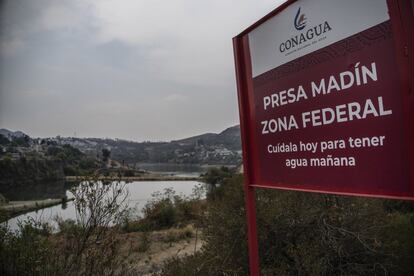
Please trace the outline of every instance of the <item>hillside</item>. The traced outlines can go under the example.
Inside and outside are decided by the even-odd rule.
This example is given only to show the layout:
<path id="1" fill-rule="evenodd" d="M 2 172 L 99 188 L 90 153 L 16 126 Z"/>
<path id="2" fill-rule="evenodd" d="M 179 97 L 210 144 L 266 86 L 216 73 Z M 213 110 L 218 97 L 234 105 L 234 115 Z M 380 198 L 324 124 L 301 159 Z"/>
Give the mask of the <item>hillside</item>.
<path id="1" fill-rule="evenodd" d="M 144 163 L 163 163 L 186 164 L 204 164 L 227 165 L 236 165 L 240 163 L 242 158 L 241 152 L 240 128 L 238 125 L 226 129 L 219 133 L 207 133 L 183 139 L 166 142 L 139 142 L 116 139 L 86 138 L 64 137 L 59 136 L 50 138 L 32 138 L 19 131 L 11 131 L 1 128 L 0 133 L 3 138 L 12 139 L 17 142 L 22 143 L 26 142 L 26 148 L 38 148 L 40 143 L 60 146 L 69 145 L 77 149 L 90 157 L 100 159 L 104 148 L 111 151 L 111 158 L 127 164 Z"/>
<path id="2" fill-rule="evenodd" d="M 241 161 L 241 151 L 240 128 L 238 125 L 229 128 L 217 134 L 213 133 L 208 133 L 169 142 L 138 142 L 116 139 L 84 138 L 65 137 L 47 138 L 59 144 L 68 144 L 91 156 L 99 157 L 103 149 L 110 149 L 112 159 L 131 164 L 136 163 L 165 163 L 188 164 L 196 163 L 199 164 L 239 164 Z"/>
<path id="3" fill-rule="evenodd" d="M 15 132 L 5 129 L 0 129 L 0 135 L 2 135 L 10 140 L 13 138 L 19 138 L 27 136 L 27 135 L 20 131 L 15 131 Z"/>
<path id="4" fill-rule="evenodd" d="M 63 178 L 67 175 L 88 175 L 97 169 L 100 165 L 99 161 L 94 158 L 90 158 L 79 150 L 67 144 L 60 144 L 49 140 L 49 139 L 31 138 L 27 135 L 19 131 L 14 132 L 9 130 L 1 129 L 0 138 L 0 193 L 4 193 L 10 191 L 19 187 L 23 187 L 27 184 L 39 183 L 45 181 L 55 181 Z"/>
<path id="5" fill-rule="evenodd" d="M 195 144 L 200 141 L 206 145 L 212 146 L 215 145 L 223 145 L 227 148 L 231 150 L 235 150 L 236 151 L 241 150 L 240 127 L 241 126 L 237 125 L 226 129 L 219 134 L 211 133 L 204 134 L 184 139 L 176 141 L 172 141 L 172 143 L 177 142 L 175 143 L 188 144 Z"/>

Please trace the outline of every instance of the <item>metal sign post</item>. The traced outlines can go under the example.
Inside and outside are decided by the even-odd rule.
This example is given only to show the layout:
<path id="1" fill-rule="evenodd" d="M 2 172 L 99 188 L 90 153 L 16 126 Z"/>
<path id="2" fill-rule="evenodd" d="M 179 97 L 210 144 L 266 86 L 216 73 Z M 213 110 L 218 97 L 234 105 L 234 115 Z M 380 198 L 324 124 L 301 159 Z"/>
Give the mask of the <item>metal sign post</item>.
<path id="1" fill-rule="evenodd" d="M 247 135 L 242 143 L 243 155 L 244 188 L 245 196 L 245 201 L 247 221 L 249 257 L 250 274 L 253 276 L 259 276 L 259 256 L 258 252 L 257 229 L 254 187 L 249 186 L 254 183 L 251 177 L 252 175 L 250 171 L 253 166 L 249 163 L 253 160 L 248 159 L 246 155 L 250 150 L 249 147 L 251 144 Z M 248 80 L 242 76 L 248 75 L 251 73 L 251 69 L 249 65 L 245 63 L 248 57 L 244 56 L 249 53 L 244 48 L 247 44 L 246 38 L 241 39 L 236 37 L 233 41 L 236 66 L 237 84 L 238 90 L 243 90 L 248 89 Z M 250 133 L 249 125 L 245 121 L 250 115 L 250 110 L 247 105 L 248 101 L 247 94 L 239 95 L 239 106 L 240 110 L 245 110 L 245 112 L 240 114 L 240 122 L 245 122 L 240 124 L 242 133 Z"/>

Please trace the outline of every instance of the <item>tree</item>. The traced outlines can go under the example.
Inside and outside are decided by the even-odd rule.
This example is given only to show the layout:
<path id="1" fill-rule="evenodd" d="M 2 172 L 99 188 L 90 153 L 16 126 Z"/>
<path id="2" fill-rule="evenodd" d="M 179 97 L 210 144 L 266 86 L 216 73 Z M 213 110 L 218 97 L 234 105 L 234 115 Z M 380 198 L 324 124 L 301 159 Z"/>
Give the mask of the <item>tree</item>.
<path id="1" fill-rule="evenodd" d="M 111 151 L 108 149 L 104 148 L 103 150 L 102 148 L 102 154 L 103 160 L 104 162 L 108 161 L 109 157 L 110 159 Z"/>
<path id="2" fill-rule="evenodd" d="M 4 135 L 0 134 L 0 145 L 8 145 L 10 142 Z"/>

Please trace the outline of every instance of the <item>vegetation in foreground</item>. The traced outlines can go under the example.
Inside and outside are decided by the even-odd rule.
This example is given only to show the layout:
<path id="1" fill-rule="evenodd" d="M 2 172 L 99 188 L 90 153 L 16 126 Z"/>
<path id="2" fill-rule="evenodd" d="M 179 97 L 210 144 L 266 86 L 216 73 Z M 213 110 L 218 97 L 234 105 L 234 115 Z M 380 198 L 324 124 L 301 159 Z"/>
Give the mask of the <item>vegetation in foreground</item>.
<path id="1" fill-rule="evenodd" d="M 85 186 L 76 199 L 79 214 L 76 222 L 60 222 L 58 234 L 52 234 L 47 226 L 29 224 L 21 227 L 20 233 L 15 233 L 2 229 L 0 244 L 1 273 L 7 275 L 124 275 L 148 272 L 164 275 L 248 275 L 248 257 L 244 200 L 242 187 L 243 177 L 223 168 L 209 172 L 204 178 L 214 184 L 204 199 L 199 192 L 194 198 L 180 198 L 171 190 L 159 193 L 145 206 L 142 220 L 135 220 L 122 206 L 123 189 L 110 189 L 105 186 Z M 259 190 L 256 195 L 261 269 L 262 275 L 414 275 L 414 204 L 409 202 L 362 198 L 330 196 L 317 194 L 270 190 Z M 160 265 L 161 259 L 154 258 L 154 248 L 167 252 L 175 242 L 196 240 L 202 238 L 203 247 L 199 251 L 187 250 L 188 255 L 176 255 Z M 106 193 L 115 195 L 116 201 L 106 199 L 100 189 L 106 189 Z"/>
<path id="2" fill-rule="evenodd" d="M 184 198 L 177 195 L 170 189 L 155 195 L 153 200 L 146 205 L 142 219 L 137 221 L 133 219 L 133 211 L 125 204 L 128 193 L 124 183 L 105 184 L 100 182 L 83 182 L 77 188 L 73 189 L 76 214 L 76 221 L 69 220 L 65 221 L 57 218 L 58 229 L 53 229 L 50 225 L 30 220 L 20 224 L 19 231 L 13 232 L 4 225 L 0 226 L 0 275 L 134 275 L 144 272 L 153 272 L 159 270 L 161 264 L 168 256 L 151 260 L 160 251 L 170 252 L 176 256 L 179 251 L 192 253 L 195 245 L 191 244 L 189 240 L 197 242 L 197 230 L 193 226 L 200 210 L 195 204 L 200 197 L 194 198 Z"/>
<path id="3" fill-rule="evenodd" d="M 256 195 L 261 271 L 262 275 L 414 275 L 414 204 L 410 202 L 337 196 L 273 190 L 259 190 Z M 242 186 L 243 180 L 241 175 L 235 175 L 229 178 L 226 172 L 222 171 L 223 178 L 220 185 L 207 198 L 207 209 L 202 219 L 204 246 L 200 252 L 184 258 L 172 258 L 165 265 L 160 275 L 248 275 L 248 253 L 246 237 L 246 226 L 243 191 Z"/>
<path id="4" fill-rule="evenodd" d="M 110 226 L 119 222 L 125 212 L 124 202 L 127 195 L 122 184 L 106 185 L 99 183 L 89 183 L 83 182 L 74 192 L 77 221 L 66 221 L 58 220 L 59 232 L 55 235 L 49 225 L 33 221 L 27 221 L 21 224 L 18 232 L 13 232 L 6 227 L 2 225 L 0 236 L 0 275 L 109 275 L 115 272 L 122 272 L 124 268 L 122 261 L 116 258 L 119 250 L 118 242 L 119 238 L 116 234 L 116 228 Z"/>

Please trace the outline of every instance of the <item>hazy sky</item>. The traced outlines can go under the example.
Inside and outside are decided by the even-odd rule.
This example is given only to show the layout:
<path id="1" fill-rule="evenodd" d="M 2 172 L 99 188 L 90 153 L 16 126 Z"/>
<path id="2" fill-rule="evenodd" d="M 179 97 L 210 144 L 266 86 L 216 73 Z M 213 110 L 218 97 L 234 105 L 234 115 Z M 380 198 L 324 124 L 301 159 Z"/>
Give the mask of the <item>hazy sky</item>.
<path id="1" fill-rule="evenodd" d="M 238 114 L 232 44 L 232 38 L 247 27 L 280 4 L 282 0 L 124 0 L 16 0 L 0 1 L 0 128 L 23 131 L 34 137 L 57 136 L 100 137 L 121 138 L 139 141 L 146 140 L 168 140 L 186 137 L 206 132 L 218 132 L 227 127 L 238 124 Z"/>

